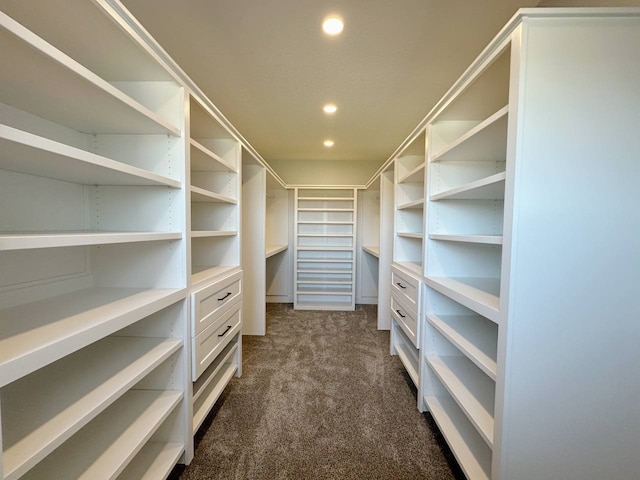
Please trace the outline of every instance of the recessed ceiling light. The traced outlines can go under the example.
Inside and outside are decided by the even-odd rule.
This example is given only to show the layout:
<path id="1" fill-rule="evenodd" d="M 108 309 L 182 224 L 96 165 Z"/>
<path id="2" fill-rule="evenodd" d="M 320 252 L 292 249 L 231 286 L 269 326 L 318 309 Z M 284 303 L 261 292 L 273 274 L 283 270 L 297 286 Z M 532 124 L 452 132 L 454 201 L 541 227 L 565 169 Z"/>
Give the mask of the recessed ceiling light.
<path id="1" fill-rule="evenodd" d="M 336 112 L 337 110 L 337 106 L 334 104 L 327 104 L 323 106 L 323 111 L 328 114 L 332 114 Z"/>
<path id="2" fill-rule="evenodd" d="M 334 145 L 334 141 L 329 139 L 328 139 L 324 141 L 324 146 L 327 147 L 332 147 Z"/>
<path id="3" fill-rule="evenodd" d="M 344 24 L 341 18 L 334 16 L 326 17 L 322 25 L 324 32 L 329 35 L 334 36 L 340 34 L 343 30 Z"/>

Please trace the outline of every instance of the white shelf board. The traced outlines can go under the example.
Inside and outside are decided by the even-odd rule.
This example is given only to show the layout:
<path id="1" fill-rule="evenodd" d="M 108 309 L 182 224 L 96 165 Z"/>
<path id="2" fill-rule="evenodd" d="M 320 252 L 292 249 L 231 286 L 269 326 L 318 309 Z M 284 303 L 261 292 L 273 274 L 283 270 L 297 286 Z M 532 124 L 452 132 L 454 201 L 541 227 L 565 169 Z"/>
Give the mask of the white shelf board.
<path id="1" fill-rule="evenodd" d="M 3 393 L 3 461 L 5 480 L 17 479 L 90 421 L 183 345 L 181 340 L 173 339 L 130 337 L 108 337 L 6 386 Z M 32 408 L 25 410 L 23 404 L 29 404 Z"/>
<path id="2" fill-rule="evenodd" d="M 25 478 L 59 478 L 84 480 L 105 479 L 115 479 L 142 448 L 153 434 L 180 402 L 183 397 L 182 392 L 145 390 L 130 390 L 100 415 L 32 469 Z"/>
<path id="3" fill-rule="evenodd" d="M 380 247 L 378 246 L 363 246 L 362 248 L 364 252 L 365 252 L 377 258 L 379 258 L 380 254 Z"/>
<path id="4" fill-rule="evenodd" d="M 409 183 L 424 183 L 425 167 L 425 163 L 422 163 L 412 170 L 405 175 L 400 177 L 397 182 L 398 184 Z"/>
<path id="5" fill-rule="evenodd" d="M 20 233 L 0 233 L 0 251 L 13 250 L 24 250 L 28 249 L 62 247 L 98 245 L 176 240 L 180 240 L 183 235 L 179 232 L 132 232 L 70 231 L 58 232 Z"/>
<path id="6" fill-rule="evenodd" d="M 459 278 L 437 277 L 426 276 L 425 283 L 430 287 L 483 316 L 499 324 L 500 308 L 499 287 L 500 281 L 496 278 Z"/>
<path id="7" fill-rule="evenodd" d="M 89 288 L 20 306 L 0 310 L 0 387 L 39 369 L 81 348 L 185 298 L 186 289 Z"/>
<path id="8" fill-rule="evenodd" d="M 118 480 L 151 480 L 166 479 L 179 460 L 184 450 L 184 445 L 176 443 L 165 443 L 148 441 L 141 450 L 118 477 Z"/>
<path id="9" fill-rule="evenodd" d="M 192 268 L 191 283 L 193 287 L 201 283 L 208 281 L 212 279 L 226 275 L 234 271 L 239 270 L 239 266 L 221 266 L 199 265 L 193 265 Z"/>
<path id="10" fill-rule="evenodd" d="M 480 316 L 470 315 L 427 315 L 427 321 L 441 334 L 462 352 L 479 368 L 494 381 L 496 380 L 497 364 L 497 346 L 498 328 L 496 324 Z"/>
<path id="11" fill-rule="evenodd" d="M 237 173 L 237 169 L 223 158 L 204 146 L 199 142 L 193 138 L 189 140 L 191 145 L 190 154 L 190 168 L 191 172 L 204 172 L 229 171 Z"/>
<path id="12" fill-rule="evenodd" d="M 508 106 L 505 106 L 485 120 L 433 156 L 431 162 L 450 161 L 505 161 L 506 155 Z"/>
<path id="13" fill-rule="evenodd" d="M 199 238 L 222 237 L 232 237 L 238 234 L 237 230 L 224 231 L 220 230 L 204 231 L 199 230 L 190 232 L 191 238 Z"/>
<path id="14" fill-rule="evenodd" d="M 414 209 L 422 209 L 424 206 L 424 198 L 422 198 L 417 200 L 400 204 L 397 206 L 397 210 Z"/>
<path id="15" fill-rule="evenodd" d="M 211 379 L 209 383 L 200 390 L 200 394 L 196 400 L 194 397 L 193 420 L 193 433 L 195 434 L 211 409 L 218 399 L 222 392 L 236 372 L 238 367 L 236 364 L 224 363 L 222 366 Z M 199 404 L 196 409 L 196 402 Z"/>
<path id="16" fill-rule="evenodd" d="M 423 273 L 422 270 L 422 264 L 420 263 L 411 262 L 403 261 L 394 261 L 393 263 L 399 266 L 408 271 L 418 275 L 421 277 Z"/>
<path id="17" fill-rule="evenodd" d="M 311 274 L 352 274 L 353 272 L 352 268 L 346 269 L 328 269 L 330 268 L 324 269 L 304 269 L 298 268 L 296 273 Z"/>
<path id="18" fill-rule="evenodd" d="M 354 260 L 342 258 L 327 257 L 325 258 L 318 258 L 308 259 L 298 258 L 297 261 L 303 263 L 337 263 L 352 264 Z M 299 269 L 299 271 L 310 271 L 312 270 Z M 351 271 L 350 267 L 349 269 L 341 270 L 344 271 Z M 319 270 L 314 268 L 313 271 Z M 333 270 L 330 267 L 329 270 Z"/>
<path id="19" fill-rule="evenodd" d="M 288 249 L 288 245 L 267 245 L 266 247 L 265 254 L 265 258 L 269 258 L 277 254 L 285 251 Z"/>
<path id="20" fill-rule="evenodd" d="M 338 311 L 353 310 L 353 306 L 351 301 L 339 302 L 332 302 L 324 301 L 320 302 L 300 301 L 296 301 L 295 308 L 300 310 L 323 311 Z"/>
<path id="21" fill-rule="evenodd" d="M 329 246 L 298 246 L 297 249 L 299 251 L 353 251 L 353 247 Z"/>
<path id="22" fill-rule="evenodd" d="M 423 234 L 421 233 L 401 232 L 398 232 L 395 234 L 399 237 L 404 238 L 418 239 L 422 240 L 423 238 Z"/>
<path id="23" fill-rule="evenodd" d="M 238 343 L 233 341 L 232 337 L 228 337 L 232 339 L 229 342 L 202 374 L 193 384 L 193 401 L 195 402 L 207 391 L 210 384 L 216 380 L 219 371 L 232 363 L 231 360 L 233 356 L 238 350 Z"/>
<path id="24" fill-rule="evenodd" d="M 504 195 L 506 172 L 502 172 L 477 180 L 430 196 L 430 201 L 453 200 L 504 200 Z"/>
<path id="25" fill-rule="evenodd" d="M 307 291 L 302 285 L 302 289 L 300 282 L 296 282 L 298 286 L 296 290 L 296 294 L 311 295 L 317 295 L 346 296 L 353 295 L 353 288 L 349 290 L 330 288 L 321 288 L 315 289 L 309 288 Z M 320 283 L 316 283 L 316 285 L 328 285 L 328 282 L 322 282 Z"/>
<path id="26" fill-rule="evenodd" d="M 298 200 L 301 201 L 347 201 L 351 200 L 351 202 L 354 198 L 353 196 L 345 197 L 308 197 L 298 196 Z"/>
<path id="27" fill-rule="evenodd" d="M 493 416 L 495 399 L 495 382 L 475 366 L 465 356 L 427 356 L 426 360 L 427 364 L 447 390 L 490 448 L 493 446 L 494 420 Z"/>
<path id="28" fill-rule="evenodd" d="M 333 221 L 329 220 L 315 221 L 302 221 L 300 220 L 296 223 L 300 224 L 319 225 L 352 225 L 355 223 L 352 221 Z"/>
<path id="29" fill-rule="evenodd" d="M 444 396 L 438 397 L 425 395 L 424 400 L 428 410 L 432 415 L 464 473 L 469 480 L 490 480 L 491 464 L 491 451 L 451 398 Z"/>
<path id="30" fill-rule="evenodd" d="M 418 352 L 411 352 L 410 349 L 415 349 L 403 342 L 400 342 L 395 345 L 396 352 L 402 363 L 407 371 L 415 386 L 419 388 L 418 362 L 416 358 Z"/>
<path id="31" fill-rule="evenodd" d="M 430 234 L 428 238 L 432 240 L 453 242 L 472 243 L 494 245 L 503 245 L 503 235 L 471 235 L 449 234 Z"/>
<path id="32" fill-rule="evenodd" d="M 297 211 L 302 212 L 352 212 L 355 210 L 352 208 L 304 208 L 298 207 Z"/>
<path id="33" fill-rule="evenodd" d="M 320 279 L 314 280 L 306 279 L 304 280 L 297 280 L 297 284 L 318 285 L 351 285 L 354 283 L 351 281 L 329 280 L 324 279 Z"/>
<path id="34" fill-rule="evenodd" d="M 73 147 L 4 125 L 0 125 L 0 169 L 13 171 L 48 178 L 88 185 L 132 185 L 149 186 L 160 185 L 175 188 L 181 188 L 181 182 L 158 174 Z"/>
<path id="35" fill-rule="evenodd" d="M 195 186 L 190 186 L 191 196 L 191 202 L 208 203 L 219 203 L 238 204 L 237 200 L 231 197 L 223 195 Z"/>
<path id="36" fill-rule="evenodd" d="M 328 238 L 352 238 L 354 234 L 348 233 L 350 234 L 336 233 L 298 233 L 297 236 L 300 237 L 305 237 Z"/>
<path id="37" fill-rule="evenodd" d="M 0 83 L 4 86 L 0 93 L 0 101 L 36 115 L 84 133 L 118 134 L 167 134 L 180 137 L 180 130 L 130 97 L 16 22 L 0 11 L 0 42 L 3 46 L 3 62 L 11 67 L 0 70 Z"/>

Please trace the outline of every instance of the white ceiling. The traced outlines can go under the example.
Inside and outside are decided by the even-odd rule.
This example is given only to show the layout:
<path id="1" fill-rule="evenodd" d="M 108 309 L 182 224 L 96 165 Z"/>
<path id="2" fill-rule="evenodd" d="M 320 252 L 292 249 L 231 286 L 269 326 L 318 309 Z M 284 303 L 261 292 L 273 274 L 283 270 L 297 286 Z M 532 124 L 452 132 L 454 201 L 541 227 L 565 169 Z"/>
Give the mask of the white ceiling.
<path id="1" fill-rule="evenodd" d="M 267 162 L 295 160 L 369 161 L 381 166 L 519 7 L 534 7 L 540 0 L 155 0 L 121 0 L 124 4 L 207 95 Z M 322 34 L 321 20 L 329 14 L 338 14 L 345 19 L 344 33 L 336 39 Z M 321 111 L 325 102 L 336 102 L 339 111 L 330 118 Z M 332 138 L 336 145 L 328 150 L 322 143 L 325 138 Z"/>

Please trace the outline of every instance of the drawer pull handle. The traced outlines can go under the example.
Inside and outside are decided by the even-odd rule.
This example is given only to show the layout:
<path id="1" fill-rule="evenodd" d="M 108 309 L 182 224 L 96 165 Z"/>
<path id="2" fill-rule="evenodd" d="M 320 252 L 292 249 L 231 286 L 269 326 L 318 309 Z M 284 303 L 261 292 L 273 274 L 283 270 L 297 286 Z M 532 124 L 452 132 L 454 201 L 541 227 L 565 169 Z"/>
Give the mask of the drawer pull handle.
<path id="1" fill-rule="evenodd" d="M 229 324 L 223 333 L 218 335 L 218 337 L 222 337 L 233 327 L 230 325 Z"/>
<path id="2" fill-rule="evenodd" d="M 396 311 L 401 318 L 406 318 L 406 316 L 402 314 L 400 310 L 397 309 Z"/>
<path id="3" fill-rule="evenodd" d="M 222 298 L 218 298 L 218 301 L 222 301 L 224 300 L 231 295 L 232 295 L 232 292 L 227 292 Z"/>
<path id="4" fill-rule="evenodd" d="M 406 285 L 405 287 L 402 283 L 398 282 L 395 284 L 397 285 L 402 289 L 406 289 Z"/>

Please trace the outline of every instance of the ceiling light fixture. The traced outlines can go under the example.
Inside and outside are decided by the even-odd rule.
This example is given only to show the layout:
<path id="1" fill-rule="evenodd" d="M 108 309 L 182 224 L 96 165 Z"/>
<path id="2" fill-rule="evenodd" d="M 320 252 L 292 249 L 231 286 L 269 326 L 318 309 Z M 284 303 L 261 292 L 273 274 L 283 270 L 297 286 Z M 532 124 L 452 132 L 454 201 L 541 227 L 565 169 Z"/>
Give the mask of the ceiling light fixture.
<path id="1" fill-rule="evenodd" d="M 328 139 L 324 141 L 324 146 L 329 148 L 333 146 L 335 141 Z"/>
<path id="2" fill-rule="evenodd" d="M 334 104 L 327 104 L 323 106 L 323 111 L 327 114 L 334 114 L 337 110 L 337 106 Z"/>
<path id="3" fill-rule="evenodd" d="M 344 26 L 342 19 L 336 16 L 331 16 L 326 18 L 323 22 L 322 27 L 325 33 L 331 36 L 339 35 L 343 30 Z"/>

